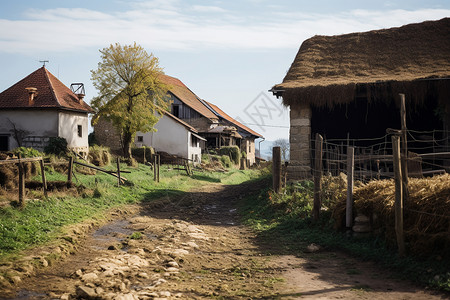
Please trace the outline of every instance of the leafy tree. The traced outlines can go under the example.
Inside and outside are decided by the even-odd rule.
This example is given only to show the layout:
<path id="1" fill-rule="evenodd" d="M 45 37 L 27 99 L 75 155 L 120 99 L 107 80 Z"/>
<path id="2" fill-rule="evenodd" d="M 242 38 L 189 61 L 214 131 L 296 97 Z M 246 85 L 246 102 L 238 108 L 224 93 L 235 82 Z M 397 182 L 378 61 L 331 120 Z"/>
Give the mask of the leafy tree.
<path id="1" fill-rule="evenodd" d="M 273 142 L 272 147 L 276 147 L 276 146 L 280 147 L 281 155 L 282 160 L 284 161 L 289 160 L 289 155 L 290 145 L 288 139 L 280 138 L 278 139 L 277 139 Z"/>
<path id="2" fill-rule="evenodd" d="M 120 133 L 124 157 L 132 158 L 131 146 L 137 131 L 147 132 L 151 131 L 161 115 L 163 110 L 167 108 L 168 104 L 166 100 L 168 87 L 161 81 L 159 75 L 163 74 L 157 57 L 147 53 L 141 46 L 136 44 L 123 46 L 117 43 L 101 50 L 101 60 L 98 64 L 98 69 L 91 71 L 93 84 L 100 94 L 90 102 L 96 113 L 93 118 L 94 125 L 101 117 L 111 121 L 116 130 Z"/>

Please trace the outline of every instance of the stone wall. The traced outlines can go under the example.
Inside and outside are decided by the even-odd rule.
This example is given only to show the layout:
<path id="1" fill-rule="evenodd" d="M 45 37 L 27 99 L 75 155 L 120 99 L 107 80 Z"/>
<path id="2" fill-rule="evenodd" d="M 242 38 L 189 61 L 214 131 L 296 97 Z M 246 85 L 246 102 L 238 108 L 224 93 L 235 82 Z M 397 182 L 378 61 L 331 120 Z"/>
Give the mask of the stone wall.
<path id="1" fill-rule="evenodd" d="M 311 120 L 312 112 L 310 106 L 305 104 L 290 105 L 290 160 L 287 171 L 289 180 L 298 180 L 308 178 L 312 176 L 311 169 L 310 149 L 311 133 Z"/>
<path id="2" fill-rule="evenodd" d="M 121 151 L 122 149 L 121 143 L 121 139 L 115 128 L 113 126 L 111 122 L 102 118 L 94 125 L 94 133 L 96 141 L 99 145 L 102 145 L 110 148 L 113 152 Z"/>

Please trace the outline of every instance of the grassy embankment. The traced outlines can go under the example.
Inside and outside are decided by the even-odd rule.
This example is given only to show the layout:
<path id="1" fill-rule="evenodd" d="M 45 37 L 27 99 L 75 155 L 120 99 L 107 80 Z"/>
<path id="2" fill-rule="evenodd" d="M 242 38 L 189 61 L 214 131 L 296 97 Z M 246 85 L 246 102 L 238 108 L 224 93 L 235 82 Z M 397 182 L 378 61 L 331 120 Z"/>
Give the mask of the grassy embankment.
<path id="1" fill-rule="evenodd" d="M 0 207 L 0 260 L 7 260 L 20 255 L 20 251 L 44 244 L 61 237 L 65 226 L 76 224 L 91 219 L 101 219 L 108 210 L 143 203 L 163 197 L 180 195 L 200 185 L 214 183 L 220 183 L 230 185 L 237 184 L 260 177 L 263 173 L 258 170 L 240 170 L 232 168 L 225 172 L 211 172 L 198 170 L 194 170 L 194 176 L 189 177 L 182 171 L 170 169 L 166 166 L 161 166 L 160 183 L 153 182 L 153 172 L 148 166 L 141 165 L 134 169 L 121 167 L 132 172 L 122 174 L 133 184 L 117 187 L 117 178 L 99 172 L 95 175 L 85 175 L 78 173 L 73 180 L 78 188 L 65 192 L 58 192 L 50 193 L 49 198 L 44 199 L 42 190 L 28 190 L 26 206 L 22 209 L 12 206 Z M 66 180 L 66 176 L 56 172 L 46 172 L 48 181 Z M 35 180 L 40 180 L 38 175 Z"/>
<path id="2" fill-rule="evenodd" d="M 371 236 L 364 238 L 356 238 L 343 232 L 336 231 L 333 227 L 333 222 L 331 216 L 331 209 L 322 212 L 321 219 L 317 224 L 313 224 L 310 217 L 313 204 L 313 182 L 305 181 L 297 184 L 284 191 L 281 195 L 277 195 L 267 188 L 261 191 L 259 195 L 245 198 L 241 203 L 240 212 L 245 223 L 249 225 L 257 231 L 260 242 L 266 245 L 272 245 L 269 250 L 273 254 L 277 253 L 301 255 L 308 244 L 315 243 L 327 249 L 333 249 L 342 250 L 361 259 L 374 261 L 397 274 L 396 276 L 442 291 L 450 292 L 450 259 L 435 256 L 423 257 L 408 256 L 403 258 L 397 256 L 395 245 L 387 245 L 382 237 Z M 325 207 L 330 203 L 324 203 Z M 348 272 L 355 271 L 349 269 Z"/>

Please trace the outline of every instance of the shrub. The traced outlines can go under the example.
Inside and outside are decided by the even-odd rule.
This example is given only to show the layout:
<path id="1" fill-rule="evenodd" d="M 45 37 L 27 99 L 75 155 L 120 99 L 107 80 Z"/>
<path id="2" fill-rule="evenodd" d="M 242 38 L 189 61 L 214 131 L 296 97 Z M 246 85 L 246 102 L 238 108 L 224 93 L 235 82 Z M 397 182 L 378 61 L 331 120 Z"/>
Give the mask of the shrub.
<path id="1" fill-rule="evenodd" d="M 19 147 L 15 149 L 12 152 L 17 156 L 20 154 L 22 158 L 29 157 L 42 157 L 43 155 L 44 154 L 33 148 Z"/>
<path id="2" fill-rule="evenodd" d="M 222 162 L 223 167 L 228 168 L 230 168 L 232 165 L 232 163 L 229 156 L 225 155 L 222 155 L 220 158 L 221 164 Z"/>
<path id="3" fill-rule="evenodd" d="M 89 148 L 89 153 L 88 158 L 90 162 L 97 166 L 105 166 L 110 164 L 111 160 L 111 156 L 109 148 L 102 146 L 95 145 Z"/>
<path id="4" fill-rule="evenodd" d="M 240 158 L 241 154 L 240 150 L 238 146 L 228 146 L 220 148 L 219 153 L 221 155 L 227 155 L 231 160 L 236 165 L 240 163 Z"/>
<path id="5" fill-rule="evenodd" d="M 145 154 L 145 158 L 146 162 L 152 162 L 155 152 L 154 148 L 150 147 L 141 147 L 139 148 L 132 148 L 132 154 L 133 158 L 137 160 L 137 162 L 141 163 L 145 163 L 144 160 L 144 152 Z"/>
<path id="6" fill-rule="evenodd" d="M 241 152 L 241 157 L 246 159 L 247 157 L 247 153 L 244 151 Z"/>
<path id="7" fill-rule="evenodd" d="M 88 142 L 89 146 L 92 146 L 97 144 L 96 137 L 95 139 L 95 134 L 96 133 L 92 132 L 90 134 L 89 132 L 88 138 Z"/>
<path id="8" fill-rule="evenodd" d="M 44 149 L 44 152 L 48 154 L 53 154 L 61 156 L 61 155 L 65 155 L 68 151 L 67 144 L 68 146 L 68 144 L 65 138 L 59 137 L 50 137 L 49 141 L 47 145 Z"/>

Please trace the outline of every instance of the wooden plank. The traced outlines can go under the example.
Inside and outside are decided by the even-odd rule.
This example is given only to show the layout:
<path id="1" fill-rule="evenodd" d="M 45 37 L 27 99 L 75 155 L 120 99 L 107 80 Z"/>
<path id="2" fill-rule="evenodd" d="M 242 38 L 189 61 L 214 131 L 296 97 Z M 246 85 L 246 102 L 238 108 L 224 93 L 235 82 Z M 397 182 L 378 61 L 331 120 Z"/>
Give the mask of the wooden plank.
<path id="1" fill-rule="evenodd" d="M 406 115 L 406 111 L 405 94 L 399 94 L 401 102 L 400 104 L 401 122 L 401 133 L 402 131 L 401 140 L 401 160 L 402 174 L 403 196 L 403 203 L 406 204 L 409 195 L 408 188 L 408 174 L 407 161 L 408 157 L 407 142 L 407 138 Z"/>
<path id="2" fill-rule="evenodd" d="M 403 186 L 401 162 L 400 144 L 400 140 L 398 136 L 392 136 L 393 153 L 394 163 L 394 169 L 395 191 L 395 228 L 397 240 L 399 255 L 404 256 L 405 252 L 405 248 L 403 232 Z"/>
<path id="3" fill-rule="evenodd" d="M 48 197 L 47 188 L 47 183 L 45 173 L 45 171 L 43 159 L 42 159 L 38 162 L 40 162 L 40 166 L 42 179 L 43 187 L 44 196 L 47 197 Z"/>
<path id="4" fill-rule="evenodd" d="M 68 168 L 68 175 L 67 180 L 68 184 L 71 183 L 72 183 L 72 178 L 73 166 L 73 162 L 74 160 L 72 156 L 69 157 Z"/>
<path id="5" fill-rule="evenodd" d="M 273 171 L 272 169 L 273 181 L 273 189 L 275 193 L 279 193 L 281 189 L 281 148 L 277 146 L 278 147 L 273 147 L 272 151 Z"/>
<path id="6" fill-rule="evenodd" d="M 322 153 L 323 139 L 320 134 L 316 133 L 315 150 L 315 157 L 314 180 L 314 193 L 313 216 L 313 220 L 318 222 L 321 206 L 320 189 L 322 170 Z"/>
<path id="7" fill-rule="evenodd" d="M 352 227 L 353 223 L 353 186 L 354 164 L 354 147 L 348 147 L 347 152 L 347 190 L 346 213 L 346 227 L 348 228 Z"/>
<path id="8" fill-rule="evenodd" d="M 0 160 L 0 165 L 11 164 L 16 164 L 20 162 L 31 162 L 38 161 L 44 159 L 41 157 L 35 157 L 31 158 L 28 158 L 14 159 Z"/>
<path id="9" fill-rule="evenodd" d="M 19 178 L 19 205 L 20 207 L 24 207 L 25 203 L 25 174 L 24 170 L 23 165 L 20 161 L 21 161 L 21 156 L 19 153 L 19 160 L 18 158 L 19 164 L 18 162 Z"/>
<path id="10" fill-rule="evenodd" d="M 118 187 L 119 187 L 121 182 L 120 167 L 120 160 L 118 157 L 116 162 L 117 164 L 117 173 L 118 183 Z"/>
<path id="11" fill-rule="evenodd" d="M 110 171 L 94 166 L 89 165 L 76 161 L 74 161 L 74 163 L 80 165 L 97 170 L 113 176 L 118 177 L 118 176 L 114 171 Z M 125 177 L 121 176 L 121 180 L 128 180 Z M 125 171 L 121 171 L 122 173 Z"/>

